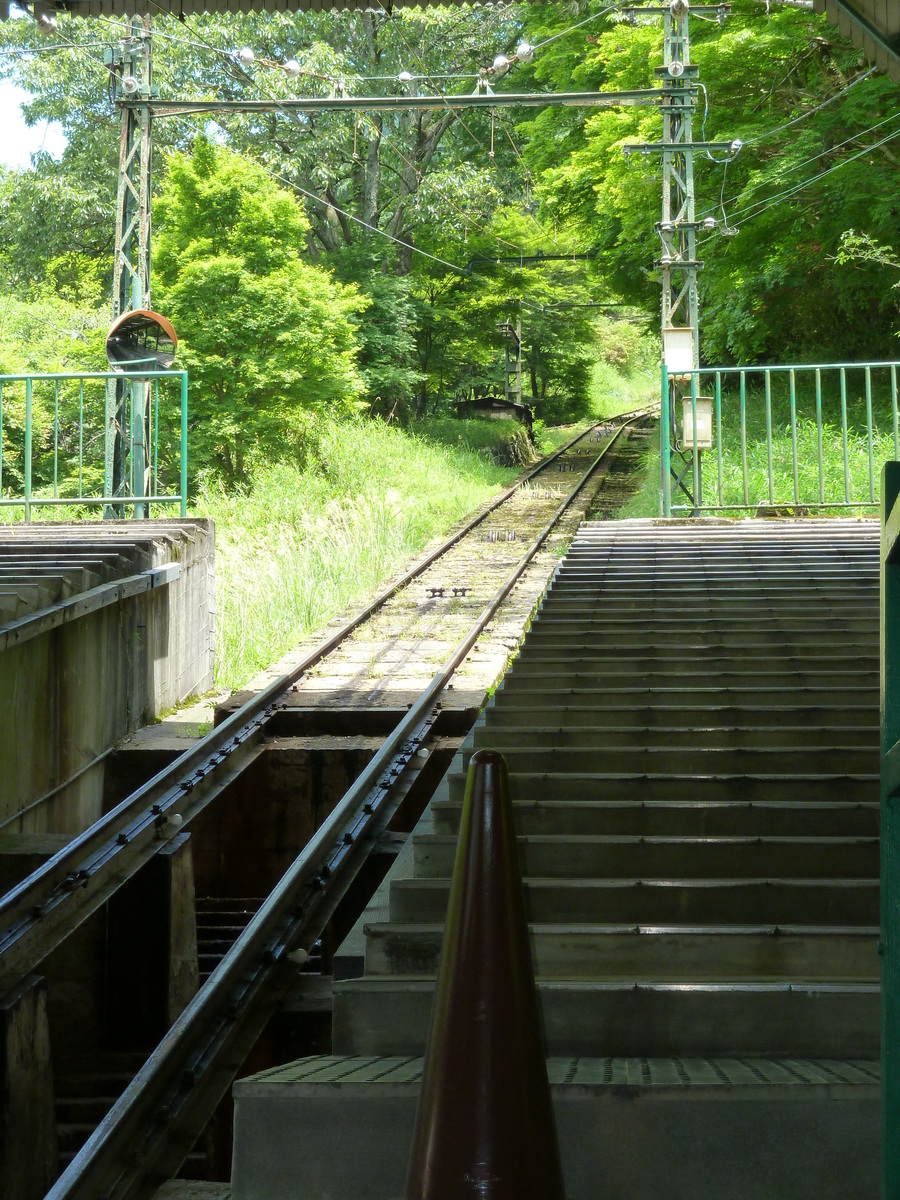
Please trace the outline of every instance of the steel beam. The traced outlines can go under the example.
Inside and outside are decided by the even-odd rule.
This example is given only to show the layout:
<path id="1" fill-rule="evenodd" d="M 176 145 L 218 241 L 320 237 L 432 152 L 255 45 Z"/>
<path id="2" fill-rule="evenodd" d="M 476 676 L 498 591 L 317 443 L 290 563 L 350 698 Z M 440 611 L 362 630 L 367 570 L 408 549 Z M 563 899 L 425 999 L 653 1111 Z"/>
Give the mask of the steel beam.
<path id="1" fill-rule="evenodd" d="M 253 113 L 287 113 L 393 111 L 398 110 L 429 110 L 479 108 L 489 110 L 502 107 L 586 107 L 662 104 L 666 103 L 666 91 L 660 87 L 618 92 L 524 93 L 476 93 L 469 95 L 435 96 L 341 96 L 276 99 L 202 100 L 188 101 L 151 98 L 147 100 L 123 95 L 117 96 L 117 104 L 124 110 L 140 110 L 146 107 L 156 117 L 235 111 Z"/>

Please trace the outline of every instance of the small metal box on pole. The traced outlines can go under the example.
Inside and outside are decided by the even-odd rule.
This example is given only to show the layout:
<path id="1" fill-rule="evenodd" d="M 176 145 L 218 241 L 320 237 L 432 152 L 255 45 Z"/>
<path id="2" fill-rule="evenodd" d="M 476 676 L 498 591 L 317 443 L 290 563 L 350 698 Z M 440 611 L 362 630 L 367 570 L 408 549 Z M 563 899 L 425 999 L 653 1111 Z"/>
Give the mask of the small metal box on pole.
<path id="1" fill-rule="evenodd" d="M 685 377 L 689 377 L 695 366 L 694 357 L 694 328 L 690 326 L 678 327 L 670 327 L 662 329 L 663 356 L 670 380 L 682 382 Z"/>
<path id="2" fill-rule="evenodd" d="M 696 412 L 696 449 L 701 450 L 712 449 L 712 397 L 696 396 L 692 402 L 691 396 L 684 396 L 682 402 L 683 406 L 682 447 L 687 450 L 693 450 L 695 445 L 694 434 L 694 409 Z"/>

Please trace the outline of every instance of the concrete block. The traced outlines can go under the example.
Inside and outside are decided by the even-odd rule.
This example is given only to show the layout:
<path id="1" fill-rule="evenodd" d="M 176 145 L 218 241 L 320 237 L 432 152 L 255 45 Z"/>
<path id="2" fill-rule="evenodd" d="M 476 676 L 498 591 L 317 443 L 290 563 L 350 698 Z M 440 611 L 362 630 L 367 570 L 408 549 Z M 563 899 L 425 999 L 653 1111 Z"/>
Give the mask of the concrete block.
<path id="1" fill-rule="evenodd" d="M 597 1200 L 597 1196 L 643 1200 L 877 1200 L 879 1184 L 879 1092 L 876 1063 L 793 1062 L 784 1066 L 770 1060 L 601 1059 L 552 1059 L 548 1061 L 568 1200 Z M 397 1200 L 403 1193 L 422 1059 L 319 1059 L 307 1059 L 235 1083 L 235 1142 L 232 1179 L 233 1200 Z"/>

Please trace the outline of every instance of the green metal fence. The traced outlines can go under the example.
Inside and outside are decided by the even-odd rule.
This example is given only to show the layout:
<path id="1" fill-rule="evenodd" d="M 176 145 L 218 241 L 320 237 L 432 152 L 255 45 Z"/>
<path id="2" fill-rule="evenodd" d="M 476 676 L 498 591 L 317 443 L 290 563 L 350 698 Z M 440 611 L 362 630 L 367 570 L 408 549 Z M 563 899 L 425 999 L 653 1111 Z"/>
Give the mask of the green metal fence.
<path id="1" fill-rule="evenodd" d="M 183 371 L 143 372 L 131 374 L 109 372 L 0 375 L 0 509 L 21 509 L 27 523 L 38 508 L 102 508 L 108 517 L 152 515 L 154 506 L 179 506 L 181 516 L 187 515 L 187 373 Z"/>
<path id="2" fill-rule="evenodd" d="M 661 510 L 664 516 L 786 507 L 796 510 L 876 509 L 879 502 L 879 468 L 884 461 L 900 459 L 900 422 L 898 418 L 899 362 L 874 362 L 775 366 L 701 368 L 672 380 L 663 366 L 661 420 Z M 706 413 L 712 430 L 708 449 L 700 448 Z"/>

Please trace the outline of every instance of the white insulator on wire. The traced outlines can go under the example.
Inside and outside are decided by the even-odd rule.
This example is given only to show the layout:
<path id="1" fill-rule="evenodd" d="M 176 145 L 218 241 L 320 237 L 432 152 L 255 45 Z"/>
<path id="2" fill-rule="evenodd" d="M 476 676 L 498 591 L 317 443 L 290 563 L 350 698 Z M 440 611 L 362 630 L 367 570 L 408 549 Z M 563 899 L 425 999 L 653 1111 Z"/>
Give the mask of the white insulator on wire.
<path id="1" fill-rule="evenodd" d="M 504 54 L 498 54 L 493 61 L 492 68 L 494 73 L 499 76 L 505 73 L 509 68 L 509 58 Z"/>
<path id="2" fill-rule="evenodd" d="M 248 66 L 254 63 L 256 57 L 252 48 L 248 47 L 244 47 L 239 51 L 238 56 L 239 60 L 243 65 Z"/>
<path id="3" fill-rule="evenodd" d="M 399 73 L 398 78 L 399 82 L 403 83 L 407 83 L 413 81 L 413 77 L 412 73 L 407 70 L 404 70 Z"/>
<path id="4" fill-rule="evenodd" d="M 298 76 L 301 70 L 299 62 L 295 59 L 291 57 L 284 65 L 284 70 L 290 75 L 295 77 Z"/>
<path id="5" fill-rule="evenodd" d="M 58 23 L 55 17 L 51 14 L 47 12 L 43 12 L 37 17 L 36 22 L 42 32 L 49 33 L 56 33 L 58 30 Z"/>
<path id="6" fill-rule="evenodd" d="M 526 63 L 532 61 L 534 50 L 529 42 L 523 41 L 518 45 L 516 52 L 516 58 L 521 62 Z"/>

